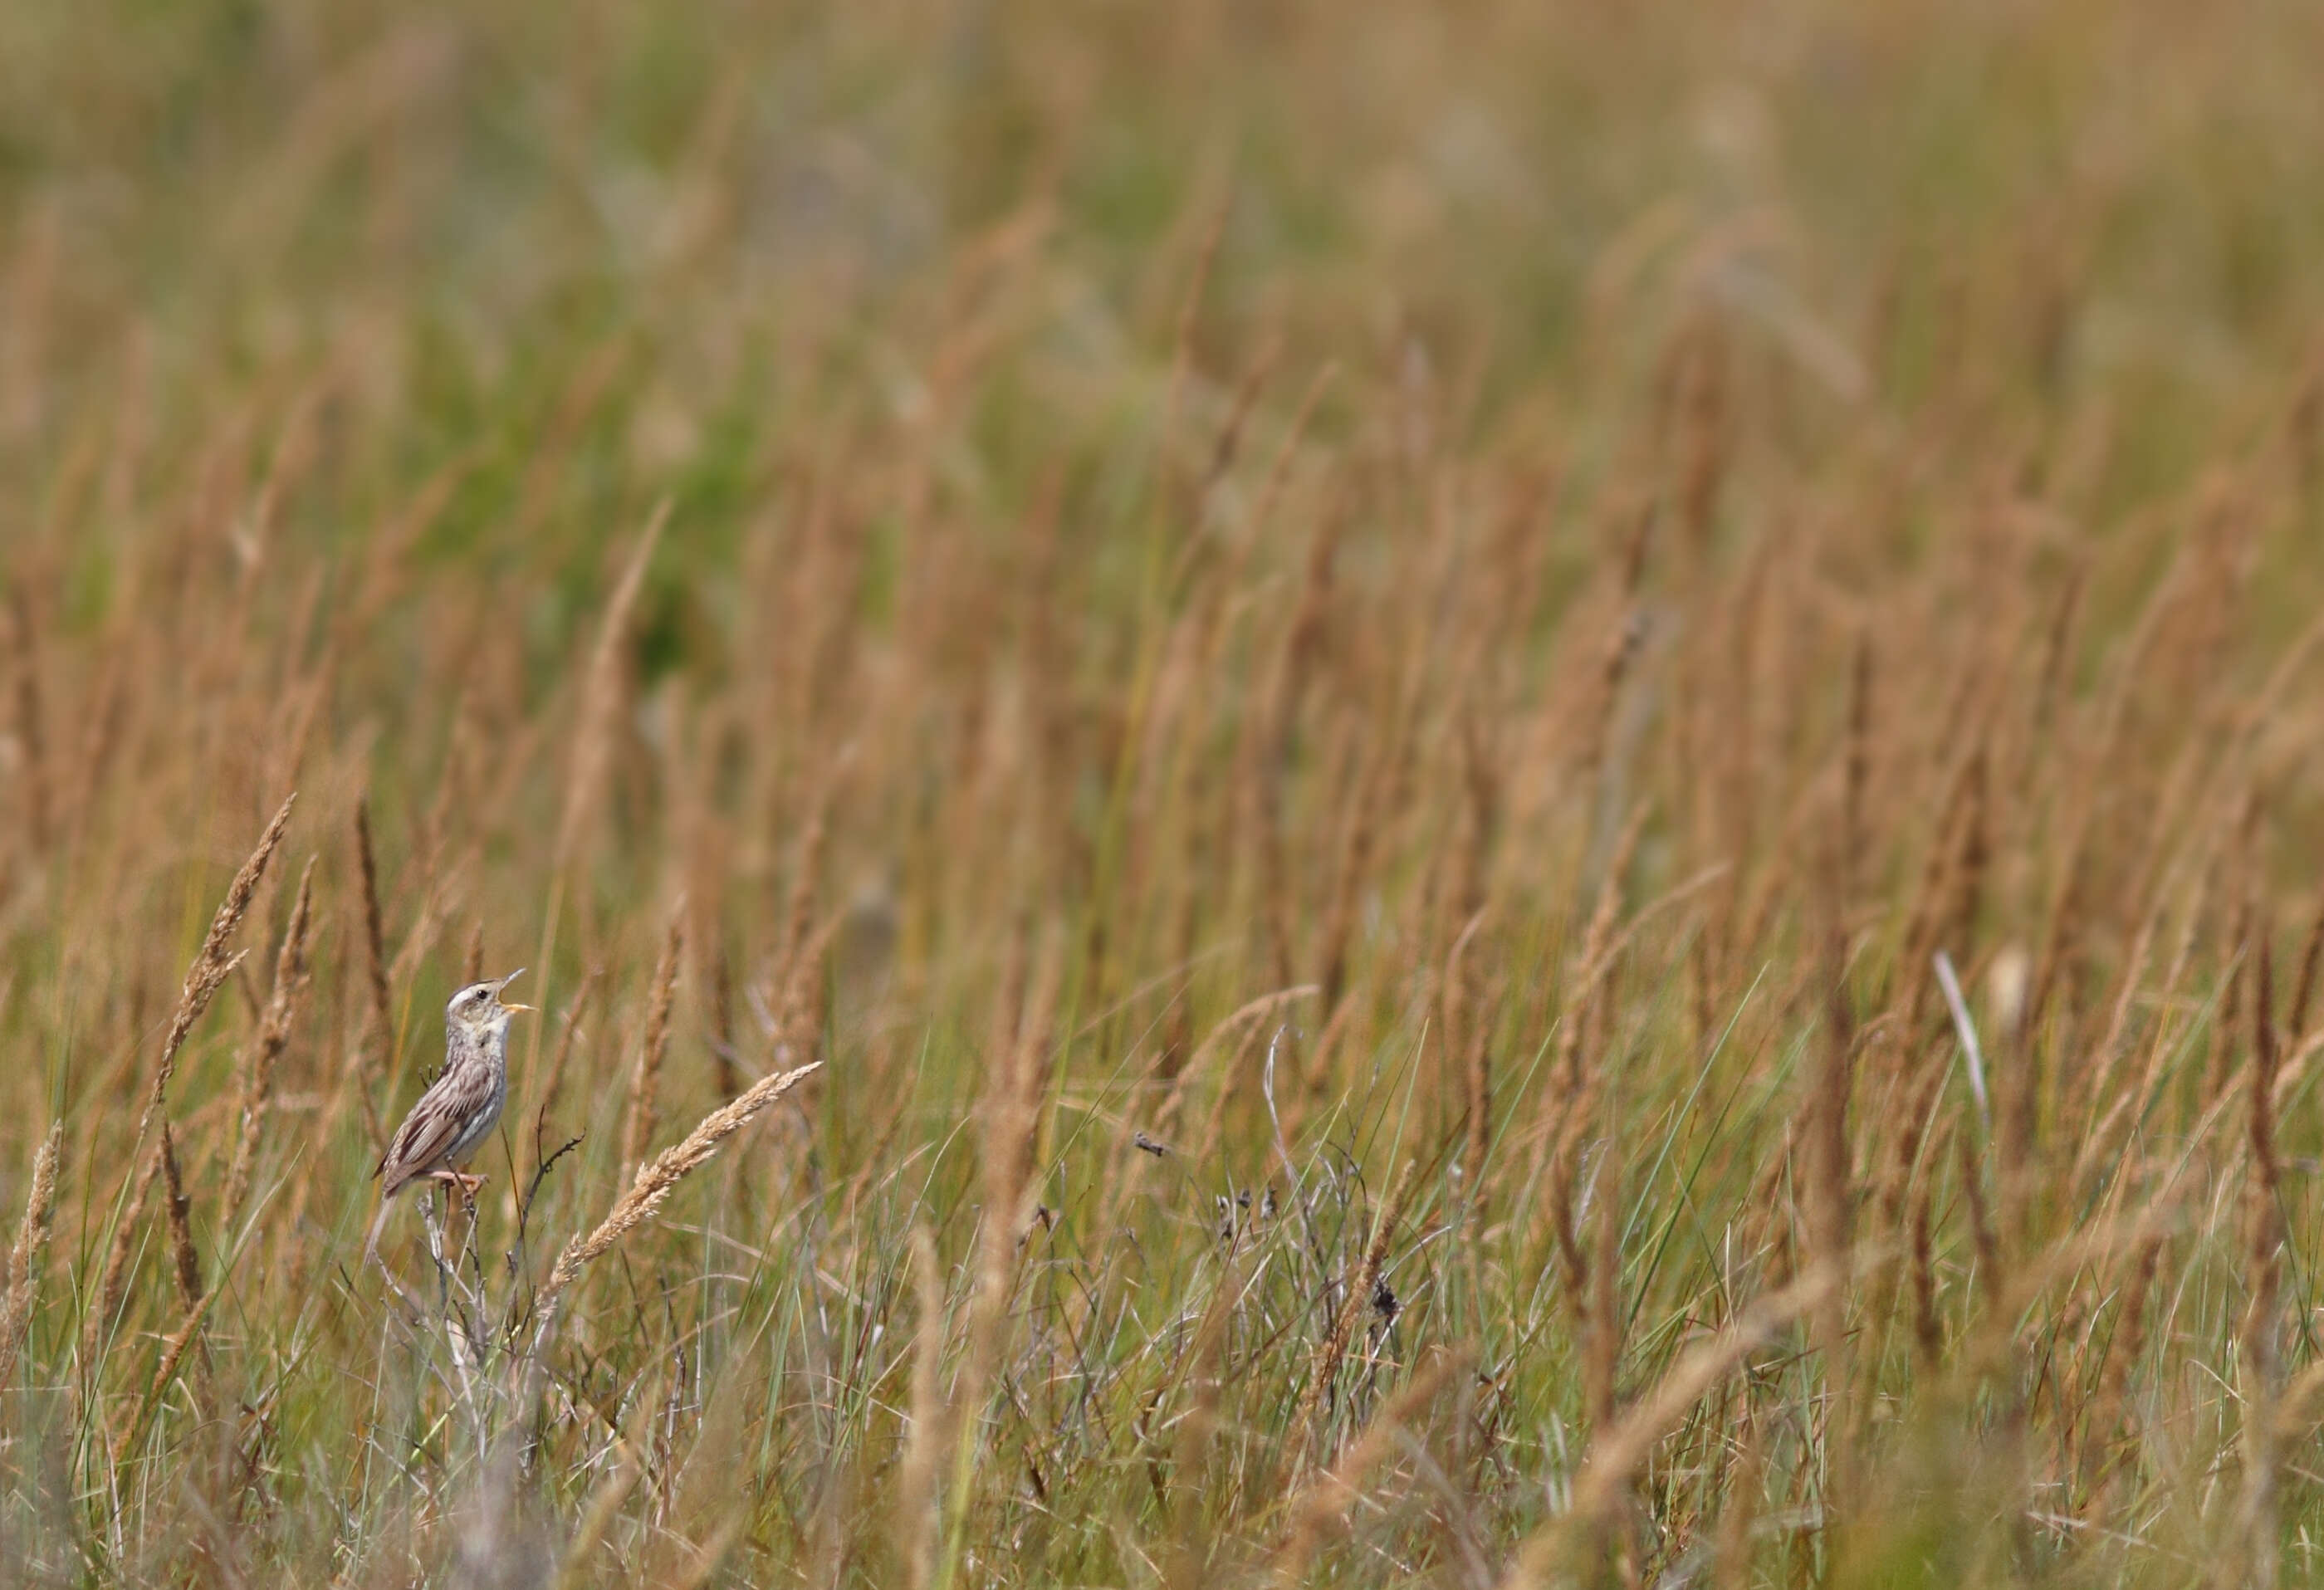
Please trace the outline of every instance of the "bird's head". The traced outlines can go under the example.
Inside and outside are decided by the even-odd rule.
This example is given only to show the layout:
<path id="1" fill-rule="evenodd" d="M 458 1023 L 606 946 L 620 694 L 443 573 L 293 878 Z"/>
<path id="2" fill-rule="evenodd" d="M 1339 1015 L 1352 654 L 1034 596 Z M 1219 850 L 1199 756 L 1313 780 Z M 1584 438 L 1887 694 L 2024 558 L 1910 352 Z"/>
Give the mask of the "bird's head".
<path id="1" fill-rule="evenodd" d="M 513 1013 L 534 1008 L 528 1005 L 501 999 L 502 991 L 521 975 L 522 968 L 502 978 L 471 985 L 456 992 L 447 1006 L 447 1022 L 483 1040 L 504 1035 Z"/>

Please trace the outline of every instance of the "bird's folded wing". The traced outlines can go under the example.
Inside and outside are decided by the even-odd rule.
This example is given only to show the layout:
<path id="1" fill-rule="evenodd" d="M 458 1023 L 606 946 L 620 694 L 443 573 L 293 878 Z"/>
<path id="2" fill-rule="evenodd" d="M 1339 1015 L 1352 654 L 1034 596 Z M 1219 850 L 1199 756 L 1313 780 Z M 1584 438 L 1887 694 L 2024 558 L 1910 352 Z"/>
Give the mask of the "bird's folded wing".
<path id="1" fill-rule="evenodd" d="M 385 1179 L 383 1193 L 391 1194 L 410 1179 L 438 1168 L 438 1162 L 456 1138 L 473 1105 L 464 1097 L 466 1090 L 444 1085 L 456 1079 L 449 1076 L 420 1100 L 392 1143 L 383 1165 Z"/>

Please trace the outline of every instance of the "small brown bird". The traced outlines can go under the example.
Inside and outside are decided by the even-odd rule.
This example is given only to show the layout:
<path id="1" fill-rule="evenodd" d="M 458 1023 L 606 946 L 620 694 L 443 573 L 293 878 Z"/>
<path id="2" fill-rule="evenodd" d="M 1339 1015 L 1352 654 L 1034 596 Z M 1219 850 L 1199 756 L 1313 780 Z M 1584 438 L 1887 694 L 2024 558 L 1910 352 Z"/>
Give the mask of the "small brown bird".
<path id="1" fill-rule="evenodd" d="M 417 1179 L 431 1179 L 455 1185 L 470 1196 L 485 1178 L 463 1174 L 463 1169 L 493 1130 L 502 1114 L 507 1095 L 506 1047 L 512 1015 L 533 1007 L 500 999 L 501 993 L 521 974 L 521 969 L 500 979 L 473 985 L 457 991 L 447 1006 L 447 1060 L 443 1070 L 413 1107 L 392 1139 L 374 1173 L 383 1182 L 382 1207 L 366 1249 L 374 1250 L 394 1195 Z"/>

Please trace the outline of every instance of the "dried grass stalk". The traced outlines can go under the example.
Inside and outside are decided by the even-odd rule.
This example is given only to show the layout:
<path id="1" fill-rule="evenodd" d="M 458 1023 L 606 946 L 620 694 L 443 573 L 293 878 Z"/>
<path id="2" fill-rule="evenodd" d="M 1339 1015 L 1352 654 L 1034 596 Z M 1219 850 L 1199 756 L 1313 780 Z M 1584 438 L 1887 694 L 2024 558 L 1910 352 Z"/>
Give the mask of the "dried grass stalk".
<path id="1" fill-rule="evenodd" d="M 260 838 L 258 845 L 235 875 L 183 981 L 180 1000 L 165 1036 L 136 1135 L 138 1146 L 145 1141 L 161 1107 L 182 1045 L 217 991 L 248 952 L 226 953 L 226 945 L 239 926 L 286 828 L 297 795 L 295 790 L 285 799 Z"/>
<path id="2" fill-rule="evenodd" d="M 2253 904 L 2247 893 L 2238 901 L 2231 941 L 2236 957 L 2228 972 L 2211 1031 L 2201 1096 L 2205 1106 L 2220 1097 L 2227 1087 L 2240 1032 L 2253 937 Z"/>
<path id="3" fill-rule="evenodd" d="M 214 1291 L 196 1305 L 182 1326 L 167 1339 L 163 1356 L 133 1417 L 112 1449 L 113 1464 L 118 1469 L 141 1444 L 169 1385 L 173 1382 L 187 1353 L 198 1337 L 208 1311 L 220 1294 Z"/>
<path id="4" fill-rule="evenodd" d="M 1678 528 L 1698 567 L 1708 563 L 1729 451 L 1729 420 L 1725 347 L 1717 321 L 1707 319 L 1685 338 L 1680 351 L 1676 403 L 1678 483 L 1674 507 Z"/>
<path id="5" fill-rule="evenodd" d="M 1556 1074 L 1571 1096 L 1580 1092 L 1584 1069 L 1585 1044 L 1594 1026 L 1600 993 L 1614 957 L 1613 929 L 1620 911 L 1623 881 L 1644 828 L 1647 809 L 1642 803 L 1633 810 L 1616 841 L 1600 880 L 1593 911 L 1586 929 L 1582 948 L 1571 969 L 1563 1029 L 1561 1033 Z"/>
<path id="6" fill-rule="evenodd" d="M 667 1044 L 675 986 L 683 949 L 685 907 L 682 900 L 671 913 L 650 994 L 640 1055 L 632 1079 L 623 1136 L 622 1162 L 626 1175 L 642 1161 L 656 1128 L 658 1084 Z"/>
<path id="7" fill-rule="evenodd" d="M 171 1235 L 173 1273 L 181 1303 L 189 1313 L 198 1308 L 203 1299 L 198 1258 L 190 1228 L 190 1206 L 175 1152 L 173 1135 L 166 1121 L 162 1127 L 159 1152 L 165 1179 L 167 1219 Z"/>
<path id="8" fill-rule="evenodd" d="M 1275 1581 L 1286 1587 L 1302 1583 L 1316 1549 L 1361 1500 L 1361 1486 L 1372 1471 L 1392 1456 L 1405 1432 L 1425 1412 L 1456 1371 L 1466 1365 L 1465 1354 L 1439 1350 L 1349 1447 L 1331 1468 L 1310 1482 L 1288 1504 L 1289 1523 L 1275 1559 Z"/>
<path id="9" fill-rule="evenodd" d="M 136 1176 L 129 1199 L 115 1223 L 94 1307 L 85 1321 L 82 1348 L 84 1364 L 95 1365 L 125 1294 L 128 1273 L 152 1186 L 161 1171 L 161 1153 L 158 1144 Z"/>
<path id="10" fill-rule="evenodd" d="M 1342 843 L 1332 873 L 1333 890 L 1321 931 L 1318 979 L 1322 991 L 1322 1009 L 1326 1023 L 1336 1012 L 1347 984 L 1348 965 L 1362 885 L 1370 880 L 1371 857 L 1389 778 L 1388 759 L 1381 755 L 1357 785 Z M 1196 892 L 1186 889 L 1186 900 L 1190 904 Z"/>
<path id="11" fill-rule="evenodd" d="M 601 800 L 610 768 L 622 698 L 629 622 L 651 555 L 669 516 L 669 504 L 659 504 L 610 597 L 584 681 L 564 805 L 554 855 L 559 871 L 573 858 Z"/>
<path id="12" fill-rule="evenodd" d="M 355 805 L 355 822 L 364 923 L 369 1016 L 383 1037 L 391 1031 L 391 1004 L 383 929 L 383 919 L 374 846 L 370 827 L 367 800 L 359 800 Z"/>
<path id="13" fill-rule="evenodd" d="M 1943 1345 L 1942 1327 L 1937 1309 L 1936 1275 L 1933 1253 L 1933 1176 L 1920 1177 L 1912 1201 L 1909 1220 L 1910 1275 L 1914 1312 L 1913 1328 L 1917 1366 L 1924 1370 L 1935 1368 Z"/>
<path id="14" fill-rule="evenodd" d="M 1767 1466 L 1767 1445 L 1759 1420 L 1747 1414 L 1740 1455 L 1728 1470 L 1724 1487 L 1725 1502 L 1720 1514 L 1714 1544 L 1711 1582 L 1720 1590 L 1746 1590 L 1755 1583 L 1751 1574 L 1752 1548 Z"/>
<path id="15" fill-rule="evenodd" d="M 1844 763 L 1840 845 L 1842 905 L 1846 907 L 1864 883 L 1864 863 L 1868 847 L 1866 818 L 1872 763 L 1874 667 L 1876 662 L 1869 627 L 1858 630 L 1853 653 L 1848 710 L 1848 728 Z"/>
<path id="16" fill-rule="evenodd" d="M 1955 1135 L 1959 1175 L 1968 1209 L 1973 1249 L 1981 1281 L 1989 1277 L 1989 1284 L 1998 1287 L 2005 1274 L 1985 1184 L 1984 1169 L 1978 1149 L 1969 1132 L 1963 1132 Z"/>
<path id="17" fill-rule="evenodd" d="M 1473 969 L 1477 940 L 1483 929 L 1488 912 L 1481 906 L 1470 917 L 1447 955 L 1441 997 L 1445 1049 L 1459 1064 L 1465 1124 L 1465 1146 L 1461 1166 L 1464 1188 L 1472 1200 L 1476 1197 L 1491 1140 L 1492 1113 L 1490 1055 L 1491 1004 L 1487 979 Z"/>
<path id="18" fill-rule="evenodd" d="M 1593 1436 L 1566 1511 L 1523 1543 L 1500 1583 L 1502 1590 L 1521 1590 L 1556 1582 L 1562 1567 L 1587 1558 L 1591 1543 L 1609 1521 L 1636 1473 L 1659 1442 L 1693 1406 L 1801 1315 L 1818 1307 L 1840 1287 L 1836 1271 L 1817 1264 L 1784 1289 L 1762 1298 L 1718 1335 L 1686 1350 L 1652 1389 L 1636 1400 L 1618 1422 Z"/>
<path id="19" fill-rule="evenodd" d="M 1157 1384 L 1148 1408 L 1158 1408 L 1178 1383 L 1190 1382 L 1194 1390 L 1187 1409 L 1177 1423 L 1172 1473 L 1183 1477 L 1174 1499 L 1166 1493 L 1156 1467 L 1148 1470 L 1155 1491 L 1174 1516 L 1170 1558 L 1166 1560 L 1164 1580 L 1167 1590 L 1198 1590 L 1210 1582 L 1208 1570 L 1215 1542 L 1204 1517 L 1204 1480 L 1219 1421 L 1219 1407 L 1226 1377 L 1222 1363 L 1248 1281 L 1249 1264 L 1240 1247 L 1231 1249 L 1197 1327 L 1193 1353 L 1183 1373 Z"/>
<path id="20" fill-rule="evenodd" d="M 2153 1290 L 2163 1247 L 2161 1237 L 2150 1234 L 2139 1243 L 2101 1365 L 2092 1410 L 2085 1424 L 2081 1467 L 2090 1488 L 2084 1516 L 2107 1516 L 2106 1504 L 2117 1483 L 2125 1459 L 2116 1449 L 2127 1445 L 2131 1381 L 2144 1355 L 2151 1315 L 2146 1304 Z"/>
<path id="21" fill-rule="evenodd" d="M 835 916 L 818 931 L 814 924 L 829 835 L 828 818 L 843 767 L 828 774 L 800 839 L 777 960 L 778 968 L 775 1043 L 793 1055 L 813 1053 L 823 1025 L 825 957 L 840 920 Z"/>
<path id="22" fill-rule="evenodd" d="M 714 1156 L 720 1143 L 817 1069 L 822 1062 L 812 1062 L 788 1071 L 763 1078 L 732 1103 L 708 1114 L 686 1138 L 639 1169 L 631 1186 L 591 1234 L 567 1243 L 535 1303 L 543 1341 L 553 1322 L 556 1304 L 586 1267 L 654 1214 L 683 1179 Z"/>
<path id="23" fill-rule="evenodd" d="M 555 1590 L 570 1590 L 587 1582 L 592 1559 L 645 1468 L 641 1453 L 633 1440 L 625 1437 L 617 1444 L 610 1467 L 593 1492 L 578 1524 L 561 1556 Z"/>
<path id="24" fill-rule="evenodd" d="M 1596 1120 L 1603 1077 L 1596 1058 L 1603 1040 L 1603 1016 L 1609 976 L 1622 950 L 1613 930 L 1619 913 L 1621 882 L 1643 828 L 1646 811 L 1643 806 L 1633 812 L 1615 846 L 1582 947 L 1571 967 L 1554 1079 L 1563 1094 L 1557 1130 L 1541 1140 L 1549 1153 L 1547 1212 L 1571 1301 L 1581 1310 L 1590 1283 L 1591 1263 L 1578 1227 L 1574 1197 L 1584 1141 Z"/>
<path id="25" fill-rule="evenodd" d="M 1846 943 L 1838 923 L 1833 924 L 1826 948 L 1826 1023 L 1806 1110 L 1807 1248 L 1812 1261 L 1838 1275 L 1844 1289 L 1853 1234 L 1854 1194 L 1851 1185 L 1849 1119 L 1856 1048 L 1855 1019 L 1846 983 Z M 1832 1485 L 1844 1497 L 1855 1484 L 1855 1354 L 1847 1327 L 1845 1291 L 1838 1288 L 1825 1295 L 1812 1312 L 1814 1343 L 1821 1357 L 1827 1397 L 1827 1464 Z"/>
<path id="26" fill-rule="evenodd" d="M 699 1590 L 715 1576 L 728 1553 L 741 1535 L 747 1521 L 744 1511 L 734 1511 L 699 1545 L 687 1544 L 687 1548 L 695 1558 L 685 1571 L 666 1581 L 669 1590 Z"/>
<path id="27" fill-rule="evenodd" d="M 70 846 L 78 846 L 97 806 L 130 707 L 119 652 L 109 654 L 82 707 L 83 725 L 75 766 L 77 777 L 66 812 L 68 821 L 64 840 Z"/>
<path id="28" fill-rule="evenodd" d="M 1610 1143 L 1599 1177 L 1595 1205 L 1596 1225 L 1584 1320 L 1582 1379 L 1584 1409 L 1593 1429 L 1602 1429 L 1611 1423 L 1617 1405 L 1618 1375 L 1623 1331 L 1620 1304 L 1620 1205 L 1624 1170 L 1618 1144 Z"/>
<path id="29" fill-rule="evenodd" d="M 273 985 L 244 1072 L 239 1114 L 240 1130 L 220 1210 L 220 1228 L 231 1227 L 244 1208 L 265 1120 L 272 1107 L 275 1077 L 300 1003 L 309 980 L 307 944 L 311 918 L 312 882 L 316 860 L 311 856 L 302 874 L 299 894 L 278 953 Z"/>
<path id="30" fill-rule="evenodd" d="M 1973 870 L 1981 874 L 1983 846 L 1979 835 L 1985 754 L 1981 743 L 1964 756 L 1948 786 L 1908 913 L 1897 972 L 1904 981 L 1902 998 L 1895 1000 L 1904 1009 L 1904 1030 L 1917 1032 L 1933 982 L 1931 959 L 1937 949 L 1943 948 L 1947 925 L 1970 915 L 1957 903 L 1975 892 L 1975 884 L 1963 881 Z"/>
<path id="31" fill-rule="evenodd" d="M 816 800 L 796 846 L 795 872 L 790 883 L 777 959 L 788 1003 L 789 987 L 796 980 L 813 930 L 818 899 L 818 884 L 828 843 L 830 810 L 835 793 L 835 778 L 828 781 Z"/>
<path id="32" fill-rule="evenodd" d="M 2273 984 L 2269 937 L 2262 928 L 2251 933 L 2256 964 L 2252 1003 L 2253 1050 L 2248 1129 L 2251 1170 L 2246 1188 L 2248 1236 L 2246 1267 L 2249 1298 L 2242 1328 L 2244 1360 L 2248 1378 L 2243 1388 L 2245 1470 L 2238 1547 L 2221 1555 L 2217 1583 L 2273 1585 L 2280 1579 L 2279 1500 L 2283 1454 L 2279 1434 L 2282 1391 L 2280 1321 L 2284 1233 L 2281 1202 L 2281 1166 L 2275 1143 L 2273 1095 L 2279 1055 L 2273 1025 Z"/>
<path id="33" fill-rule="evenodd" d="M 384 1149 L 388 1131 L 379 1114 L 378 1095 L 385 1086 L 384 1049 L 394 1039 L 378 874 L 366 800 L 358 800 L 354 816 L 362 897 L 368 1001 L 364 1030 L 355 1047 L 355 1061 L 358 1073 L 357 1091 L 368 1133 L 375 1146 Z"/>
<path id="34" fill-rule="evenodd" d="M 732 1100 L 741 1090 L 741 1070 L 736 1058 L 734 1010 L 734 983 L 732 957 L 722 941 L 712 958 L 712 1019 L 715 1083 L 721 1100 Z"/>
<path id="35" fill-rule="evenodd" d="M 1379 1213 L 1357 1271 L 1331 1327 L 1311 1360 L 1308 1381 L 1291 1427 L 1295 1432 L 1305 1432 L 1310 1452 L 1319 1437 L 1312 1420 L 1335 1380 L 1342 1360 L 1364 1310 L 1370 1306 L 1382 1265 L 1406 1209 L 1416 1179 L 1417 1160 L 1406 1160 Z"/>
<path id="36" fill-rule="evenodd" d="M 22 584 L 16 584 L 10 594 L 11 633 L 14 648 L 15 720 L 23 753 L 22 775 L 27 840 L 32 855 L 45 853 L 50 840 L 50 792 L 51 778 L 46 749 L 36 635 L 33 629 L 31 605 Z"/>
<path id="37" fill-rule="evenodd" d="M 1596 810 L 1606 784 L 1603 777 L 1606 748 L 1626 679 L 1643 648 L 1647 631 L 1644 612 L 1630 606 L 1626 594 L 1622 620 L 1607 642 L 1596 673 L 1595 690 L 1590 699 L 1573 763 L 1573 776 L 1576 783 L 1590 790 L 1590 809 Z"/>
<path id="38" fill-rule="evenodd" d="M 1029 947 L 1026 932 L 1017 935 L 999 1003 L 993 1043 L 1001 1071 L 981 1105 L 982 1121 L 982 1167 L 985 1208 L 980 1246 L 979 1310 L 997 1301 L 1007 1288 L 1008 1272 L 1026 1213 L 1024 1205 L 1032 1179 L 1040 1113 L 1049 1077 L 1047 1024 L 1057 993 L 1061 973 L 1060 942 L 1053 934 L 1045 945 L 1035 990 L 1027 994 Z"/>
<path id="39" fill-rule="evenodd" d="M 1000 1345 L 999 1338 L 1013 1280 L 1013 1262 L 1028 1217 L 1042 1109 L 1049 1080 L 1049 1024 L 1062 978 L 1062 940 L 1054 933 L 1046 939 L 1028 994 L 1028 935 L 1019 933 L 999 1003 L 994 1043 L 1001 1070 L 981 1105 L 982 1120 L 982 1168 L 985 1205 L 978 1252 L 978 1285 L 970 1322 L 968 1359 L 964 1367 L 963 1405 L 975 1407 Z"/>
<path id="40" fill-rule="evenodd" d="M 997 1007 L 993 1047 L 1001 1070 L 981 1103 L 983 1210 L 978 1243 L 976 1285 L 970 1303 L 965 1347 L 953 1389 L 948 1440 L 963 1485 L 940 1498 L 947 1521 L 964 1515 L 973 1501 L 976 1472 L 972 1452 L 987 1394 L 1003 1357 L 1019 1253 L 1028 1225 L 1042 1111 L 1050 1077 L 1050 1029 L 1063 978 L 1063 935 L 1053 931 L 1042 941 L 1038 969 L 1032 968 L 1029 929 L 1016 933 Z M 935 1577 L 948 1581 L 955 1564 L 943 1557 Z M 959 1539 L 947 1528 L 946 1542 Z"/>
<path id="41" fill-rule="evenodd" d="M 2284 1022 L 2284 1032 L 2295 1046 L 2304 1038 L 2306 1021 L 2317 980 L 2320 962 L 2324 962 L 2324 903 L 2320 903 L 2304 940 L 2299 961 L 2294 992 Z"/>
<path id="42" fill-rule="evenodd" d="M 939 1380 L 945 1332 L 944 1288 L 934 1241 L 924 1222 L 916 1222 L 911 1234 L 912 1267 L 918 1303 L 918 1322 L 914 1341 L 908 1425 L 898 1485 L 898 1520 L 904 1535 L 902 1545 L 909 1590 L 924 1590 L 932 1581 L 936 1542 L 935 1484 L 939 1457 L 945 1446 L 946 1412 Z"/>
<path id="43" fill-rule="evenodd" d="M 604 966 L 592 967 L 584 976 L 581 986 L 568 1005 L 560 1028 L 558 1039 L 540 1096 L 542 1110 L 554 1107 L 573 1051 L 580 1023 L 590 1007 L 593 997 L 606 979 Z"/>
<path id="44" fill-rule="evenodd" d="M 50 1239 L 54 1213 L 64 1122 L 55 1122 L 35 1157 L 26 1208 L 9 1257 L 7 1293 L 0 1308 L 0 1390 L 9 1385 L 28 1333 L 39 1282 L 42 1262 Z"/>

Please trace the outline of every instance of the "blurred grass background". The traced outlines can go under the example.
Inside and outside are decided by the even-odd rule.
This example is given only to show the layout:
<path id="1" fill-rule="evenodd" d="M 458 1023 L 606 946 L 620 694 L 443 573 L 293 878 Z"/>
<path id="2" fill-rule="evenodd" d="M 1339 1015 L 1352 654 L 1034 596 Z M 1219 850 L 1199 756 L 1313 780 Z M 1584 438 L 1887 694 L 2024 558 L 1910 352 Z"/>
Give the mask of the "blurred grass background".
<path id="1" fill-rule="evenodd" d="M 1794 361 L 1806 434 L 1876 393 L 1907 413 L 1969 349 L 2027 450 L 2041 451 L 2066 397 L 2102 392 L 2131 442 L 2110 450 L 2112 506 L 2168 492 L 2240 421 L 2236 398 L 2310 358 L 2319 148 L 2304 70 L 2319 24 L 2306 6 L 2250 5 L 2197 18 L 2172 6 L 1775 6 L 1728 12 L 1467 5 L 1366 9 L 1224 5 L 1019 13 L 1007 5 L 719 8 L 111 5 L 19 8 L 0 25 L 0 192 L 13 245 L 5 445 L 35 482 L 119 416 L 108 402 L 132 369 L 152 447 L 180 445 L 186 415 L 332 367 L 349 413 L 337 499 L 286 503 L 283 522 L 303 539 L 354 535 L 403 484 L 459 458 L 471 466 L 426 546 L 531 575 L 544 661 L 556 659 L 604 539 L 671 493 L 682 565 L 728 565 L 745 519 L 815 414 L 901 415 L 984 245 L 1014 218 L 1039 235 L 1004 309 L 1011 380 L 957 416 L 969 485 L 1009 504 L 1061 453 L 1090 468 L 1158 404 L 1180 297 L 1214 222 L 1217 257 L 1196 331 L 1205 372 L 1230 382 L 1261 345 L 1298 372 L 1326 359 L 1388 380 L 1416 348 L 1459 395 L 1453 424 L 1580 445 L 1611 431 L 1671 321 L 1709 295 L 1747 335 Z M 576 467 L 526 482 L 543 436 L 567 436 Z"/>

